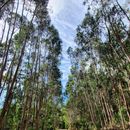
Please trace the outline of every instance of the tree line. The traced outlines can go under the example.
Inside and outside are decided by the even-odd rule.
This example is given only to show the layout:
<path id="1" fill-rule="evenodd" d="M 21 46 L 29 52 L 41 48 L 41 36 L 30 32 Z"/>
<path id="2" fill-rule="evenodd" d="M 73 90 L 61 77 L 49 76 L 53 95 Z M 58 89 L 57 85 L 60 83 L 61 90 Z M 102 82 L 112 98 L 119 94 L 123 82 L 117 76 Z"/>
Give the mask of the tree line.
<path id="1" fill-rule="evenodd" d="M 73 49 L 71 47 L 67 50 L 72 63 L 71 72 L 67 85 L 66 94 L 69 98 L 67 103 L 66 108 L 69 112 L 70 124 L 71 129 L 84 130 L 97 130 L 101 129 L 114 130 L 123 130 L 130 129 L 130 29 L 129 24 L 130 22 L 129 11 L 124 9 L 117 0 L 113 1 L 112 0 L 106 1 L 101 0 L 97 1 L 94 0 L 90 1 L 85 1 L 84 3 L 87 8 L 87 11 L 85 17 L 82 22 L 77 28 L 77 34 L 75 40 L 77 44 L 77 47 Z"/>
<path id="2" fill-rule="evenodd" d="M 58 32 L 52 24 L 47 10 L 48 0 L 4 0 L 0 2 L 0 17 L 3 23 L 3 28 L 1 37 L 0 42 L 0 94 L 2 101 L 0 101 L 0 129 L 19 130 L 33 130 L 31 129 L 40 130 L 47 130 L 59 127 L 62 121 L 61 114 L 62 91 L 61 80 L 61 73 L 59 69 L 62 47 L 61 49 L 62 42 L 59 36 Z"/>

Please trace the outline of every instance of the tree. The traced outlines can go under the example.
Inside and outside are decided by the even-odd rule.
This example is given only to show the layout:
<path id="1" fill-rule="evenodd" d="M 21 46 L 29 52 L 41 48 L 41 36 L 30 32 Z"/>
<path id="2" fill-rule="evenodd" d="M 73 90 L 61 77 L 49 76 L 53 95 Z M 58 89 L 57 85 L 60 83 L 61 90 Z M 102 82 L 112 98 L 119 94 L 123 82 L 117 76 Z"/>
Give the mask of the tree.
<path id="1" fill-rule="evenodd" d="M 59 127 L 60 123 L 62 94 L 61 73 L 59 69 L 61 52 L 61 44 L 62 42 L 57 31 L 53 25 L 51 25 L 49 16 L 47 11 L 47 7 L 48 1 L 32 1 L 31 3 L 36 9 L 29 11 L 28 7 L 26 7 L 26 2 L 24 0 L 21 12 L 18 12 L 19 6 L 19 1 L 17 2 L 16 9 L 16 13 L 12 7 L 12 12 L 7 16 L 5 24 L 7 20 L 9 25 L 6 41 L 4 43 L 2 38 L 1 43 L 1 48 L 3 51 L 1 54 L 1 70 L 0 81 L 1 85 L 0 92 L 1 96 L 5 95 L 3 105 L 1 109 L 0 120 L 0 129 L 7 128 L 15 130 L 18 129 L 22 130 L 33 129 L 45 129 L 43 130 L 54 129 Z M 31 18 L 28 18 L 25 14 L 25 8 L 28 13 L 30 13 Z"/>
<path id="2" fill-rule="evenodd" d="M 130 20 L 127 13 L 121 6 L 116 0 L 116 2 L 108 1 L 105 2 L 101 1 L 92 1 L 91 5 L 86 2 L 86 6 L 88 7 L 88 11 L 86 14 L 82 24 L 78 26 L 76 38 L 77 48 L 73 51 L 69 48 L 69 53 L 72 65 L 72 69 L 70 77 L 67 86 L 68 103 L 66 107 L 68 107 L 72 110 L 73 124 L 74 129 L 79 126 L 81 127 L 77 129 L 110 129 L 121 129 L 128 129 L 129 121 L 130 121 L 129 117 L 130 112 L 129 107 L 129 77 L 129 69 L 125 66 L 129 66 L 129 50 L 127 46 L 129 37 L 129 29 L 127 23 L 124 19 Z M 94 7 L 95 2 L 99 5 Z M 78 125 L 75 124 L 78 122 Z"/>

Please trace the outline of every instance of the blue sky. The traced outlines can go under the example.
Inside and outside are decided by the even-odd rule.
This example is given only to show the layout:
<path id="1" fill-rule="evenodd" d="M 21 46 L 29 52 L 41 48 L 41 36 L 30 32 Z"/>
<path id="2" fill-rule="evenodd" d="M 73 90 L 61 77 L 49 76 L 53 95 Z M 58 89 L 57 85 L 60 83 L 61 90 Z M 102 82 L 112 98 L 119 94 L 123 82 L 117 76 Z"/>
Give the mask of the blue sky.
<path id="1" fill-rule="evenodd" d="M 49 10 L 52 22 L 58 31 L 59 31 L 60 37 L 62 39 L 63 43 L 62 42 L 63 48 L 62 57 L 63 57 L 61 62 L 61 66 L 60 67 L 63 74 L 62 79 L 62 83 L 64 88 L 67 81 L 70 70 L 70 61 L 66 52 L 69 46 L 73 47 L 75 46 L 74 39 L 75 38 L 77 25 L 79 25 L 84 17 L 85 13 L 85 6 L 83 6 L 83 0 L 50 0 L 49 5 Z"/>

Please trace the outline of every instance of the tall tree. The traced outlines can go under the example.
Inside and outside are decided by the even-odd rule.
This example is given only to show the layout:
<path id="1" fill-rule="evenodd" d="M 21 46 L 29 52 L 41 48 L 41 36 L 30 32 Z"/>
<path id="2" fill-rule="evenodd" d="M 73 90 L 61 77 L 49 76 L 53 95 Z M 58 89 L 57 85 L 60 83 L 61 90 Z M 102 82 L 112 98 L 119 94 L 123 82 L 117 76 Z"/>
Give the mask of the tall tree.
<path id="1" fill-rule="evenodd" d="M 118 1 L 104 1 L 91 1 L 85 3 L 88 9 L 82 24 L 78 26 L 77 31 L 76 39 L 77 47 L 75 50 L 69 49 L 68 51 L 71 59 L 72 65 L 72 69 L 70 77 L 67 86 L 66 92 L 69 98 L 67 106 L 72 112 L 73 121 L 70 127 L 81 129 L 124 129 L 128 129 L 130 120 L 129 83 L 130 82 L 129 77 L 129 49 L 128 45 L 129 37 L 129 29 L 128 25 L 129 19 L 127 12 L 122 8 Z"/>

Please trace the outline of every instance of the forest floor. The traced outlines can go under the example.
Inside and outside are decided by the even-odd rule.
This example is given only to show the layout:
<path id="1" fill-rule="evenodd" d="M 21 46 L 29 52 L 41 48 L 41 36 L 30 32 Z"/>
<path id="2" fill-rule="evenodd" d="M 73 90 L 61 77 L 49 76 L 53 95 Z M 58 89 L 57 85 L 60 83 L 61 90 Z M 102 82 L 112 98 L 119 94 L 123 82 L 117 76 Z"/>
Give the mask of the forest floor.
<path id="1" fill-rule="evenodd" d="M 60 130 L 69 130 L 67 129 L 57 129 Z"/>

